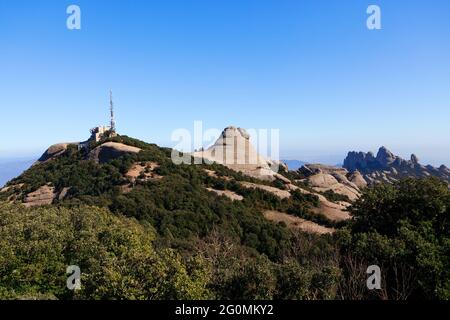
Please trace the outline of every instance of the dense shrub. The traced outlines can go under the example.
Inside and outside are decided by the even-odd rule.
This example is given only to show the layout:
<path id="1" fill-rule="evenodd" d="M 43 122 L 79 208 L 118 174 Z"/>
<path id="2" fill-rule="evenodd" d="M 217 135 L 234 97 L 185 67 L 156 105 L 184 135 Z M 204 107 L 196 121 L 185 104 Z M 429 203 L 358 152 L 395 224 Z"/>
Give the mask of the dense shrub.
<path id="1" fill-rule="evenodd" d="M 404 299 L 409 298 L 432 299 L 450 299 L 450 191 L 447 183 L 434 178 L 426 179 L 406 179 L 392 185 L 379 185 L 365 190 L 363 196 L 352 205 L 351 212 L 354 218 L 349 230 L 342 232 L 340 236 L 344 260 L 343 261 L 348 277 L 355 276 L 356 272 L 347 266 L 354 265 L 377 265 L 381 267 L 383 278 L 383 290 L 360 296 L 362 298 Z M 349 263 L 350 259 L 357 263 Z"/>
<path id="2" fill-rule="evenodd" d="M 156 235 L 150 226 L 145 227 L 131 219 L 115 216 L 103 209 L 84 206 L 70 209 L 59 207 L 32 209 L 26 209 L 20 206 L 0 204 L 0 298 L 6 299 L 29 298 L 120 299 L 200 299 L 210 297 L 206 288 L 207 278 L 206 265 L 197 265 L 194 272 L 189 273 L 185 264 L 179 255 L 172 250 L 166 249 L 156 252 L 152 244 Z M 82 287 L 79 291 L 71 291 L 66 288 L 66 268 L 70 265 L 80 266 Z"/>

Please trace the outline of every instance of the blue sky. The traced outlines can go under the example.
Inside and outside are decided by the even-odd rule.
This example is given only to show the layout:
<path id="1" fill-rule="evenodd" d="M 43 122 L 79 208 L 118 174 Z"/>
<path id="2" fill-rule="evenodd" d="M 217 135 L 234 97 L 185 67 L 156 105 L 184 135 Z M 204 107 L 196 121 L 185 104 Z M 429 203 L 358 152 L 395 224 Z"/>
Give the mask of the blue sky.
<path id="1" fill-rule="evenodd" d="M 202 120 L 205 128 L 222 128 L 231 124 L 246 128 L 280 129 L 281 157 L 330 163 L 340 162 L 349 150 L 376 151 L 382 144 L 406 158 L 414 151 L 424 163 L 450 164 L 450 2 L 446 0 L 371 1 L 355 0 L 133 0 L 45 1 L 1 0 L 0 6 L 0 158 L 37 154 L 53 143 L 87 139 L 89 128 L 107 122 L 108 90 L 113 89 L 117 111 L 117 126 L 120 133 L 172 147 L 171 134 L 177 128 L 193 129 L 194 120 Z M 369 31 L 366 27 L 366 10 L 369 4 L 379 5 L 382 13 L 382 30 Z M 69 31 L 66 27 L 66 8 L 72 4 L 80 5 L 82 29 Z"/>

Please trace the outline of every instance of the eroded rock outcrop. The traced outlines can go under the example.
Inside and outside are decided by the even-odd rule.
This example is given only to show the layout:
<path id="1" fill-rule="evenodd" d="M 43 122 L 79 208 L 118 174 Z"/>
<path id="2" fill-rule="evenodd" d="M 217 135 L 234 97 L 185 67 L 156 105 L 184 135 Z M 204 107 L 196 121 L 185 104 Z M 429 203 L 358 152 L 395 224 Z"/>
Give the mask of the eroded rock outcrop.
<path id="1" fill-rule="evenodd" d="M 142 150 L 139 148 L 115 142 L 106 142 L 97 147 L 91 151 L 88 156 L 89 160 L 91 160 L 100 163 L 104 163 L 128 153 L 138 153 Z"/>
<path id="2" fill-rule="evenodd" d="M 283 190 L 274 187 L 261 184 L 257 184 L 248 182 L 241 182 L 241 185 L 245 187 L 246 188 L 260 189 L 273 194 L 281 199 L 285 199 L 290 197 L 291 193 L 287 190 Z"/>
<path id="3" fill-rule="evenodd" d="M 269 220 L 277 223 L 282 222 L 286 224 L 286 226 L 292 229 L 297 229 L 301 230 L 305 232 L 319 234 L 332 234 L 335 230 L 318 224 L 314 222 L 310 221 L 297 217 L 282 212 L 270 210 L 264 212 L 264 217 Z"/>
<path id="4" fill-rule="evenodd" d="M 77 145 L 77 143 L 58 143 L 60 144 L 55 144 L 49 147 L 42 155 L 37 161 L 37 163 L 42 163 L 48 161 L 61 155 L 66 151 L 70 145 Z"/>
<path id="5" fill-rule="evenodd" d="M 241 201 L 244 199 L 243 196 L 240 195 L 232 191 L 228 190 L 219 190 L 211 188 L 207 188 L 207 190 L 215 193 L 220 196 L 224 196 L 234 201 Z"/>
<path id="6" fill-rule="evenodd" d="M 306 177 L 301 181 L 305 182 L 318 192 L 325 192 L 330 191 L 345 196 L 350 200 L 356 200 L 360 195 L 360 188 L 364 186 L 357 175 L 350 174 L 346 169 L 337 167 L 318 164 L 308 164 L 299 169 L 299 173 Z"/>
<path id="7" fill-rule="evenodd" d="M 206 150 L 198 151 L 193 154 L 194 157 L 201 158 L 206 162 L 215 162 L 226 166 L 236 171 L 239 171 L 246 175 L 263 180 L 272 181 L 279 179 L 289 183 L 289 180 L 277 173 L 278 167 L 287 168 L 285 165 L 278 161 L 267 159 L 258 154 L 256 150 L 250 141 L 250 136 L 245 129 L 230 126 L 224 129 L 222 133 L 214 144 Z"/>
<path id="8" fill-rule="evenodd" d="M 430 176 L 435 176 L 444 180 L 450 183 L 450 170 L 444 165 L 438 168 L 429 165 L 425 166 L 419 163 L 419 158 L 414 154 L 411 155 L 410 160 L 406 160 L 394 154 L 385 147 L 381 147 L 375 157 L 371 152 L 366 153 L 362 152 L 349 152 L 344 162 L 343 166 L 352 173 L 359 172 L 363 177 L 366 183 L 370 184 L 382 182 L 392 183 L 402 178 L 409 177 L 423 178 Z"/>
<path id="9" fill-rule="evenodd" d="M 55 192 L 55 188 L 53 186 L 49 185 L 44 185 L 35 191 L 30 193 L 26 195 L 24 202 L 25 207 L 32 207 L 37 206 L 48 205 L 52 204 L 54 199 L 56 199 L 57 195 Z"/>
<path id="10" fill-rule="evenodd" d="M 367 187 L 367 182 L 364 178 L 362 174 L 357 170 L 355 171 L 349 175 L 348 179 L 360 189 L 366 187 Z"/>

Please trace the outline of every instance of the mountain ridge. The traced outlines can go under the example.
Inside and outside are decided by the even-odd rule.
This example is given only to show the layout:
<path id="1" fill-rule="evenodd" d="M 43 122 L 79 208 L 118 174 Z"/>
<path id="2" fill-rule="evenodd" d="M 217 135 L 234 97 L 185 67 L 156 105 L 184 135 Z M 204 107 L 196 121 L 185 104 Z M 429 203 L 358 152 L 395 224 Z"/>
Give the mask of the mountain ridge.
<path id="1" fill-rule="evenodd" d="M 113 211 L 136 217 L 149 214 L 149 211 L 141 212 L 151 203 L 155 202 L 159 206 L 168 201 L 165 197 L 155 199 L 155 195 L 166 190 L 166 185 L 170 185 L 168 194 L 182 186 L 183 178 L 191 187 L 196 185 L 197 195 L 191 191 L 185 194 L 187 198 L 220 199 L 240 203 L 246 208 L 251 209 L 256 201 L 261 217 L 271 223 L 263 214 L 267 210 L 277 210 L 282 214 L 290 214 L 294 218 L 300 218 L 310 222 L 296 224 L 294 228 L 324 232 L 322 227 L 331 228 L 341 221 L 349 219 L 346 207 L 350 204 L 333 202 L 320 193 L 289 178 L 288 172 L 284 166 L 279 166 L 280 172 L 269 172 L 272 161 L 260 158 L 257 165 L 251 164 L 249 169 L 241 164 L 236 168 L 233 164 L 213 162 L 196 165 L 186 164 L 176 165 L 171 160 L 172 149 L 163 148 L 128 137 L 119 135 L 96 143 L 92 142 L 88 148 L 80 148 L 75 144 L 55 144 L 44 152 L 43 157 L 20 176 L 10 181 L 0 192 L 0 199 L 23 204 L 28 207 L 52 205 L 70 205 L 81 203 L 108 207 Z M 261 164 L 266 167 L 261 171 L 253 171 Z M 165 219 L 171 215 L 172 209 L 168 209 Z M 318 228 L 312 228 L 310 223 L 318 224 Z M 130 199 L 134 199 L 135 204 L 130 206 Z M 226 142 L 217 144 L 226 147 Z M 151 195 L 148 190 L 153 190 Z"/>
<path id="2" fill-rule="evenodd" d="M 435 176 L 450 183 L 450 169 L 443 165 L 439 167 L 434 167 L 430 165 L 421 165 L 417 156 L 413 153 L 408 161 L 394 154 L 382 145 L 375 156 L 372 152 L 360 152 L 350 151 L 344 161 L 343 167 L 351 172 L 359 171 L 369 184 L 380 182 L 393 182 L 406 177 L 411 177 L 422 178 L 430 176 Z"/>
<path id="3" fill-rule="evenodd" d="M 306 206 L 290 213 L 323 224 L 327 227 L 349 219 L 347 208 L 360 197 L 362 190 L 369 185 L 380 182 L 392 183 L 404 177 L 422 177 L 433 176 L 437 172 L 447 172 L 448 168 L 444 166 L 440 168 L 420 165 L 417 157 L 413 154 L 410 160 L 404 160 L 390 152 L 386 147 L 381 147 L 376 156 L 371 153 L 349 152 L 342 168 L 317 164 L 305 164 L 297 170 L 289 170 L 286 164 L 261 157 L 250 143 L 250 137 L 244 129 L 232 126 L 225 128 L 217 140 L 210 148 L 186 155 L 195 158 L 201 158 L 200 165 L 175 165 L 172 160 L 173 150 L 169 148 L 164 148 L 125 136 L 104 137 L 98 141 L 91 139 L 81 143 L 61 143 L 50 146 L 30 169 L 8 183 L 0 192 L 0 199 L 22 203 L 26 206 L 37 206 L 80 201 L 89 204 L 93 201 L 102 204 L 106 201 L 111 205 L 120 196 L 128 196 L 143 185 L 162 183 L 168 177 L 183 173 L 181 168 L 189 168 L 202 176 L 203 181 L 201 185 L 202 193 L 207 192 L 239 202 L 245 201 L 248 190 L 267 193 L 281 200 L 293 201 L 297 193 Z M 263 204 L 263 211 L 274 209 L 268 204 Z M 397 171 L 396 168 L 408 168 L 407 172 Z M 265 217 L 281 217 L 271 213 Z M 281 205 L 286 214 L 288 207 Z"/>
<path id="4" fill-rule="evenodd" d="M 408 285 L 416 285 L 415 296 L 448 298 L 448 292 L 440 291 L 448 281 L 448 221 L 450 190 L 439 179 L 411 179 L 365 187 L 367 183 L 358 171 L 351 173 L 347 169 L 311 163 L 296 171 L 289 171 L 282 165 L 273 180 L 252 177 L 244 174 L 246 168 L 228 167 L 228 163 L 175 164 L 171 157 L 173 150 L 120 135 L 92 142 L 81 148 L 73 144 L 51 149 L 44 158 L 0 190 L 0 212 L 2 219 L 0 255 L 6 266 L 3 277 L 8 291 L 0 290 L 0 297 L 32 297 L 132 299 L 150 299 L 160 298 L 279 299 L 382 298 L 408 297 L 411 292 L 396 281 L 398 272 L 408 277 L 411 271 L 418 270 L 413 277 L 423 277 Z M 366 263 L 373 260 L 389 262 L 386 279 L 393 279 L 388 285 L 389 295 L 378 296 L 378 291 L 362 291 L 356 297 L 353 289 L 355 281 L 365 285 Z M 89 284 L 78 293 L 65 291 L 66 279 L 64 273 L 67 263 L 78 265 L 84 273 L 83 284 Z M 148 278 L 149 271 L 160 270 L 156 279 Z M 141 255 L 144 243 L 148 254 L 155 250 L 156 255 Z M 428 261 L 417 257 L 427 257 L 430 251 L 436 259 Z M 409 268 L 398 270 L 399 262 Z M 105 267 L 105 257 L 112 258 Z M 149 234 L 154 240 L 154 245 L 150 244 Z M 31 275 L 23 282 L 23 274 Z"/>

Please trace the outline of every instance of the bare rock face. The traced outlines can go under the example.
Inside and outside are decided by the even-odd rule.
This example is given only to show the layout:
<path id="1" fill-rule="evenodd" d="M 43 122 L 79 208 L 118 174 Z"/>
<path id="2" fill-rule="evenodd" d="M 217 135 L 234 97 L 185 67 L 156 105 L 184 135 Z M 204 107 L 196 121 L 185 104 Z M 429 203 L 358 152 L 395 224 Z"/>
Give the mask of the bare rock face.
<path id="1" fill-rule="evenodd" d="M 28 194 L 25 199 L 24 204 L 27 207 L 39 206 L 52 204 L 54 199 L 56 198 L 55 188 L 52 186 L 48 185 L 44 185 L 37 190 Z"/>
<path id="2" fill-rule="evenodd" d="M 311 194 L 316 195 L 319 199 L 320 203 L 319 208 L 313 208 L 312 211 L 319 214 L 319 213 L 325 215 L 329 219 L 333 221 L 341 221 L 350 219 L 350 215 L 347 210 L 347 209 L 350 204 L 345 202 L 341 202 L 337 203 L 329 201 L 325 196 L 307 190 L 301 189 L 297 189 L 301 192 L 305 194 Z"/>
<path id="3" fill-rule="evenodd" d="M 121 143 L 113 142 L 107 142 L 97 147 L 90 152 L 88 156 L 89 159 L 98 163 L 104 163 L 121 156 L 127 153 L 138 153 L 142 150 L 140 148 L 129 146 Z"/>
<path id="4" fill-rule="evenodd" d="M 144 163 L 134 163 L 133 165 L 125 175 L 129 180 L 132 184 L 138 181 L 146 182 L 145 181 L 162 179 L 163 177 L 153 172 L 155 169 L 159 167 L 159 164 L 158 164 L 154 162 L 146 162 Z"/>
<path id="5" fill-rule="evenodd" d="M 414 154 L 412 154 L 410 159 L 411 163 L 416 165 L 419 164 L 419 160 L 417 156 Z"/>
<path id="6" fill-rule="evenodd" d="M 301 230 L 305 232 L 319 234 L 330 234 L 334 232 L 334 229 L 325 227 L 313 222 L 306 220 L 282 212 L 269 210 L 264 212 L 264 217 L 269 220 L 277 223 L 282 222 L 286 224 L 289 228 L 293 229 L 297 229 Z"/>
<path id="7" fill-rule="evenodd" d="M 307 164 L 298 170 L 302 171 L 309 172 L 313 174 L 321 173 L 325 173 L 333 175 L 337 174 L 344 175 L 345 175 L 349 172 L 345 169 L 334 166 L 330 166 L 321 164 Z"/>
<path id="8" fill-rule="evenodd" d="M 277 188 L 265 185 L 252 183 L 248 182 L 241 182 L 241 185 L 245 187 L 245 188 L 256 189 L 260 189 L 268 192 L 273 194 L 281 199 L 285 199 L 290 198 L 291 194 L 290 192 L 286 190 L 282 190 Z"/>
<path id="9" fill-rule="evenodd" d="M 225 128 L 220 136 L 214 144 L 206 150 L 193 153 L 193 157 L 203 158 L 207 162 L 216 162 L 236 171 L 239 171 L 246 175 L 263 180 L 272 181 L 279 179 L 284 180 L 285 178 L 275 172 L 281 162 L 266 159 L 259 155 L 254 147 L 250 142 L 250 136 L 245 129 L 230 126 Z M 286 183 L 291 182 L 286 179 Z"/>
<path id="10" fill-rule="evenodd" d="M 215 193 L 220 196 L 224 196 L 234 201 L 242 201 L 244 198 L 240 195 L 232 191 L 228 190 L 218 190 L 211 188 L 207 188 L 207 190 Z"/>
<path id="11" fill-rule="evenodd" d="M 367 182 L 359 171 L 356 170 L 356 171 L 350 174 L 349 176 L 349 180 L 357 186 L 357 187 L 361 189 L 362 188 L 367 187 Z"/>
<path id="12" fill-rule="evenodd" d="M 45 162 L 61 155 L 66 151 L 69 145 L 72 145 L 76 143 L 61 143 L 50 146 L 38 160 L 37 162 L 40 163 Z"/>
<path id="13" fill-rule="evenodd" d="M 412 177 L 421 178 L 431 176 L 435 176 L 444 180 L 450 183 L 450 171 L 444 166 L 437 168 L 429 165 L 425 166 L 421 165 L 418 158 L 415 154 L 411 155 L 410 160 L 405 160 L 400 157 L 395 155 L 385 147 L 381 147 L 378 152 L 375 158 L 372 153 L 354 152 L 349 152 L 344 162 L 344 167 L 352 173 L 359 172 L 367 183 L 371 184 L 383 182 L 391 183 L 406 177 Z M 360 184 L 360 178 L 357 178 Z"/>
<path id="14" fill-rule="evenodd" d="M 359 152 L 355 152 L 353 151 L 348 153 L 348 155 L 344 161 L 343 167 L 350 171 L 359 170 L 363 171 L 367 169 L 371 168 L 376 165 L 376 160 L 374 156 L 371 152 L 367 153 Z"/>
<path id="15" fill-rule="evenodd" d="M 312 175 L 308 180 L 311 186 L 313 187 L 324 188 L 328 188 L 339 183 L 332 175 L 324 173 L 317 173 L 319 174 Z"/>
<path id="16" fill-rule="evenodd" d="M 350 179 L 351 176 L 346 169 L 337 167 L 318 164 L 307 164 L 297 171 L 306 178 L 299 180 L 308 184 L 315 192 L 322 193 L 331 191 L 337 194 L 345 196 L 351 201 L 356 200 L 360 195 L 360 187 L 352 181 Z M 337 209 L 337 211 L 342 211 L 342 208 L 332 208 L 328 205 L 327 211 Z M 321 200 L 322 204 L 330 202 L 322 196 Z"/>
<path id="17" fill-rule="evenodd" d="M 69 187 L 64 187 L 59 194 L 57 198 L 61 201 L 62 200 L 66 197 L 71 188 Z"/>
<path id="18" fill-rule="evenodd" d="M 443 174 L 446 175 L 450 175 L 450 169 L 444 165 L 441 165 L 438 170 Z"/>
<path id="19" fill-rule="evenodd" d="M 377 162 L 380 163 L 381 166 L 386 167 L 393 163 L 397 158 L 396 156 L 385 147 L 384 146 L 379 149 L 379 150 L 376 157 Z"/>
<path id="20" fill-rule="evenodd" d="M 91 150 L 88 156 L 88 159 L 101 163 L 107 162 L 113 159 L 121 156 L 127 153 L 137 153 L 141 151 L 141 149 L 120 143 L 114 142 L 106 142 L 95 148 L 96 149 Z M 38 160 L 36 164 L 42 163 L 51 160 L 60 156 L 65 153 L 70 146 L 82 147 L 84 143 L 75 142 L 71 143 L 61 143 L 50 146 Z"/>
<path id="21" fill-rule="evenodd" d="M 323 196 L 319 195 L 320 203 L 320 204 L 319 208 L 315 208 L 312 210 L 314 213 L 321 214 L 325 215 L 327 218 L 333 221 L 343 221 L 347 220 L 351 218 L 350 215 L 347 210 L 349 204 L 337 204 L 333 202 L 329 201 Z"/>
<path id="22" fill-rule="evenodd" d="M 360 196 L 359 188 L 354 184 L 347 179 L 346 176 L 337 173 L 334 175 L 327 173 L 319 173 L 311 176 L 307 179 L 308 182 L 315 191 L 321 192 L 332 191 L 335 193 L 340 194 L 346 196 L 351 200 L 355 200 Z"/>

